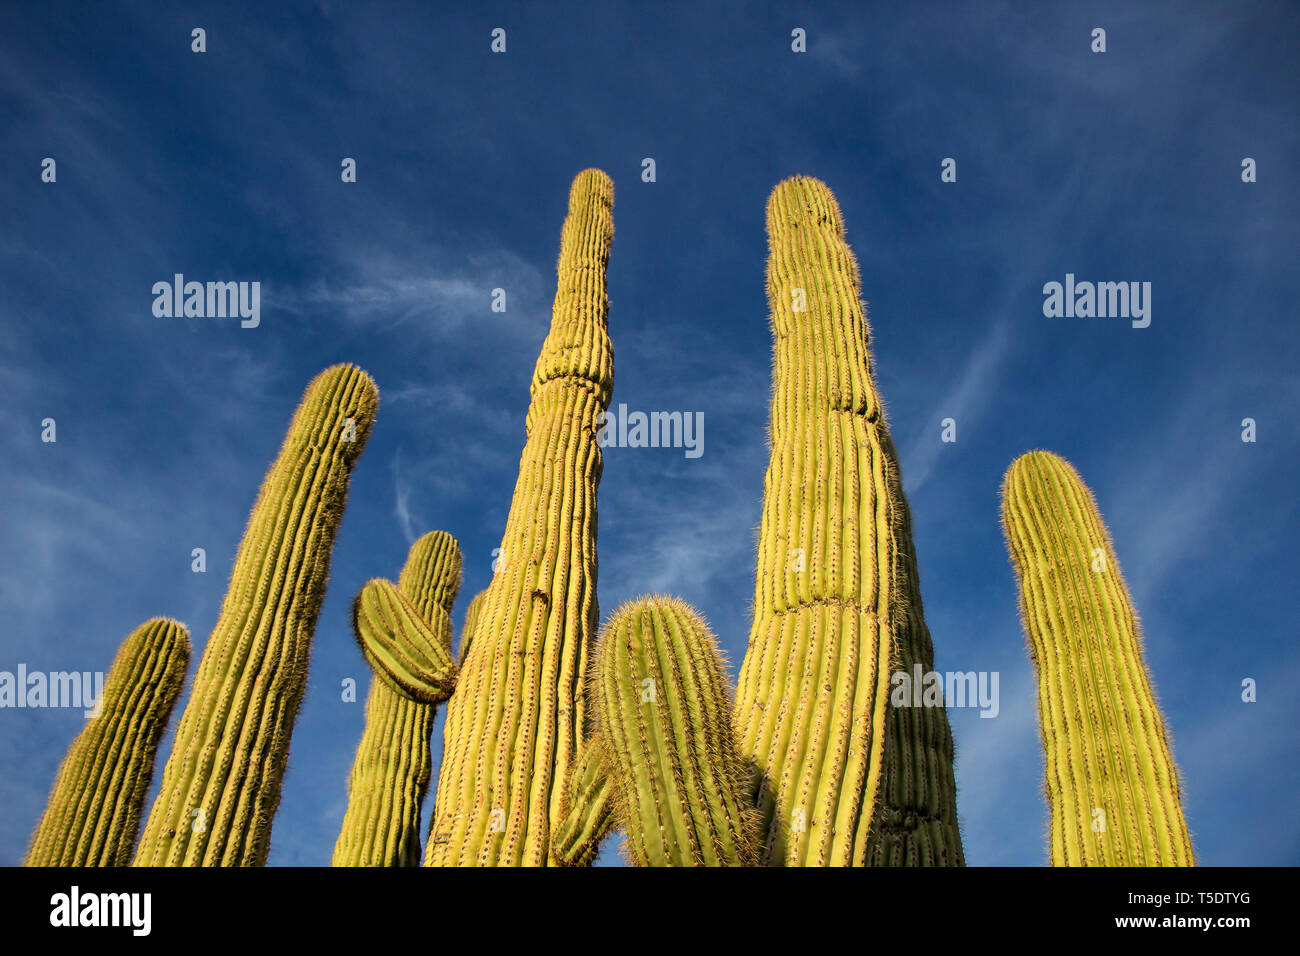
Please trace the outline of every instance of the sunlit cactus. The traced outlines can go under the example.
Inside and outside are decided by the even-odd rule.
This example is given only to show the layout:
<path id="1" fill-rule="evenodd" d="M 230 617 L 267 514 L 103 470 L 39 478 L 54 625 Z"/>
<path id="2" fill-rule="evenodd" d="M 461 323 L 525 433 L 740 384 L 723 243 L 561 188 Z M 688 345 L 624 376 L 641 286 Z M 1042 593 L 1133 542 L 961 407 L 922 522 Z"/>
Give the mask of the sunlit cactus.
<path id="1" fill-rule="evenodd" d="M 204 650 L 162 782 L 134 862 L 143 866 L 264 865 L 294 723 L 305 688 L 311 640 L 325 590 L 335 534 L 344 508 L 351 470 L 368 438 L 378 405 L 378 391 L 368 375 L 353 365 L 337 365 L 319 374 L 308 386 L 278 456 L 264 480 L 238 552 L 222 612 Z"/>
<path id="2" fill-rule="evenodd" d="M 607 330 L 606 266 L 613 233 L 613 183 L 602 171 L 588 168 L 574 179 L 563 229 L 552 323 L 535 367 L 525 425 L 527 437 L 495 575 L 462 643 L 467 645 L 457 689 L 448 706 L 432 831 L 425 855 L 427 865 L 554 865 L 550 836 L 561 816 L 562 786 L 577 755 L 585 718 L 583 688 L 589 646 L 599 621 L 596 600 L 596 494 L 603 462 L 596 435 L 612 389 L 613 353 Z"/>
<path id="3" fill-rule="evenodd" d="M 461 637 L 457 651 L 458 661 L 463 663 L 471 642 L 471 637 L 487 591 L 486 589 L 477 593 L 468 606 L 462 628 Z"/>
<path id="4" fill-rule="evenodd" d="M 349 803 L 333 855 L 333 866 L 419 866 L 421 858 L 419 832 L 421 806 L 431 777 L 430 739 L 438 704 L 453 692 L 456 667 L 451 655 L 451 612 L 460 585 L 462 562 L 459 547 L 451 535 L 438 530 L 421 537 L 412 547 L 397 587 L 383 580 L 369 582 L 353 604 L 353 627 L 364 655 L 375 672 L 367 700 L 364 732 L 354 760 L 349 785 Z"/>
<path id="5" fill-rule="evenodd" d="M 1046 759 L 1046 790 L 1051 809 L 1050 856 L 1052 865 L 1189 866 L 1194 864 L 1192 844 L 1181 807 L 1181 786 L 1165 727 L 1143 658 L 1137 616 L 1093 495 L 1070 464 L 1054 454 L 1036 450 L 1019 457 L 1006 472 L 1001 510 L 1006 538 L 1019 583 L 1022 617 L 1039 683 L 1038 713 Z"/>
<path id="6" fill-rule="evenodd" d="M 188 630 L 174 619 L 154 618 L 137 627 L 123 642 L 106 677 L 96 715 L 89 718 L 85 728 L 72 743 L 56 777 L 44 814 L 33 836 L 25 862 L 27 866 L 123 867 L 131 861 L 143 806 L 152 777 L 156 751 L 183 685 L 190 654 Z"/>
<path id="7" fill-rule="evenodd" d="M 758 861 L 758 835 L 747 792 L 747 771 L 737 749 L 731 721 L 731 701 L 716 640 L 699 614 L 679 600 L 655 596 L 631 602 L 618 609 L 600 633 L 594 676 L 596 741 L 602 749 L 614 820 L 625 828 L 628 857 L 639 866 L 754 866 Z"/>
<path id="8" fill-rule="evenodd" d="M 752 789 L 759 813 L 765 865 L 961 864 L 963 860 L 955 803 L 952 737 L 943 707 L 894 708 L 888 699 L 892 672 L 933 667 L 933 650 L 922 612 L 908 513 L 894 451 L 873 377 L 857 262 L 847 243 L 840 209 L 829 189 L 819 180 L 796 176 L 777 185 L 767 204 L 769 255 L 767 278 L 775 361 L 769 432 L 770 451 L 759 545 L 753 625 L 739 680 L 735 710 L 742 750 L 753 765 Z"/>

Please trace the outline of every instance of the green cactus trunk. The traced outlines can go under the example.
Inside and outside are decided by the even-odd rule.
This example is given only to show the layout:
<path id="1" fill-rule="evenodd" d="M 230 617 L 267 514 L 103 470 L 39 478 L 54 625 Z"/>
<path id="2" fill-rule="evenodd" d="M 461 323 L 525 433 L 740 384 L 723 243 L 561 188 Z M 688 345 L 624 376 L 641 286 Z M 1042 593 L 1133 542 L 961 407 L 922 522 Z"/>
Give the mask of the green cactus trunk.
<path id="1" fill-rule="evenodd" d="M 1050 855 L 1052 865 L 1193 866 L 1192 845 L 1182 810 L 1178 773 L 1142 654 L 1137 618 L 1107 530 L 1090 491 L 1069 463 L 1055 455 L 1037 450 L 1019 457 L 1008 470 L 1004 481 L 1002 508 L 1005 533 L 1019 583 L 1023 622 L 1039 682 L 1039 718 L 1046 759 L 1046 789 L 1051 810 Z"/>
<path id="2" fill-rule="evenodd" d="M 754 866 L 758 859 L 758 836 L 752 807 L 747 802 L 748 773 L 736 747 L 731 720 L 731 703 L 717 645 L 705 622 L 691 607 L 677 600 L 656 596 L 629 603 L 618 609 L 600 634 L 595 676 L 596 740 L 603 749 L 615 819 L 626 829 L 628 857 L 639 866 Z"/>
<path id="3" fill-rule="evenodd" d="M 311 640 L 325 589 L 335 533 L 344 508 L 351 470 L 369 435 L 378 404 L 378 391 L 369 376 L 355 366 L 337 365 L 321 373 L 308 386 L 277 459 L 264 480 L 237 555 L 222 613 L 206 645 L 165 771 L 161 789 L 145 828 L 134 864 L 146 866 L 264 865 L 293 726 L 305 688 Z"/>
<path id="4" fill-rule="evenodd" d="M 421 858 L 419 832 L 421 807 L 431 775 L 430 739 L 438 705 L 452 693 L 456 668 L 451 656 L 451 612 L 460 584 L 462 564 L 459 546 L 451 535 L 437 530 L 422 537 L 412 546 L 396 589 L 387 581 L 370 581 L 353 604 L 353 623 L 358 641 L 375 674 L 370 686 L 363 735 L 355 757 L 349 784 L 349 803 L 333 855 L 333 866 L 418 866 Z"/>
<path id="5" fill-rule="evenodd" d="M 835 197 L 821 181 L 799 176 L 776 186 L 766 207 L 770 254 L 767 275 L 775 358 L 769 439 L 771 447 L 759 546 L 753 626 L 739 681 L 736 715 L 743 751 L 755 766 L 752 783 L 768 865 L 962 864 L 963 858 L 956 813 L 952 739 L 944 708 L 894 708 L 889 701 L 891 673 L 920 664 L 925 672 L 933 668 L 933 650 L 922 612 L 907 506 L 883 410 L 873 379 L 858 271 Z"/>
<path id="6" fill-rule="evenodd" d="M 145 798 L 151 781 L 156 752 L 184 682 L 190 654 L 188 631 L 181 623 L 157 617 L 142 624 L 122 643 L 104 683 L 98 716 L 90 717 L 85 728 L 71 745 L 57 775 L 44 814 L 32 838 L 25 866 L 114 867 L 130 864 Z"/>
<path id="7" fill-rule="evenodd" d="M 589 168 L 574 179 L 562 235 L 552 324 L 536 365 L 526 421 L 527 438 L 496 572 L 474 622 L 456 693 L 448 704 L 433 830 L 425 855 L 427 865 L 554 865 L 550 836 L 560 817 L 562 784 L 576 755 L 584 724 L 583 686 L 590 641 L 596 630 L 596 495 L 603 462 L 596 434 L 612 390 L 613 354 L 608 334 L 605 272 L 612 236 L 613 184 L 603 172 Z"/>

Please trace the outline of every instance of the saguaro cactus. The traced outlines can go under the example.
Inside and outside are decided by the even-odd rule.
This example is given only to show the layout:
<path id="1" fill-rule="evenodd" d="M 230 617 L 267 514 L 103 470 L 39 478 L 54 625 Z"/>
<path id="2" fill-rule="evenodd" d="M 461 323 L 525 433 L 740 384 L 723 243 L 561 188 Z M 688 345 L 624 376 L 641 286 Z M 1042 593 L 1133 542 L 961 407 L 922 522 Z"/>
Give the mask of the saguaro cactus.
<path id="1" fill-rule="evenodd" d="M 684 602 L 656 596 L 629 603 L 618 609 L 599 636 L 596 669 L 596 742 L 603 748 L 615 818 L 625 826 L 628 856 L 639 866 L 753 866 L 758 860 L 758 843 L 752 808 L 747 801 L 747 771 L 736 748 L 731 720 L 731 704 L 716 643 L 703 619 Z"/>
<path id="2" fill-rule="evenodd" d="M 452 535 L 437 530 L 422 537 L 411 548 L 396 589 L 387 581 L 370 581 L 353 604 L 353 627 L 365 657 L 375 671 L 367 698 L 365 728 L 354 761 L 349 786 L 349 803 L 333 855 L 333 866 L 418 866 L 420 862 L 419 815 L 431 774 L 430 738 L 438 704 L 452 693 L 456 669 L 451 653 L 451 612 L 460 585 L 462 566 L 460 549 Z"/>
<path id="3" fill-rule="evenodd" d="M 345 504 L 350 472 L 369 436 L 379 396 L 371 377 L 353 365 L 337 365 L 319 374 L 307 388 L 278 457 L 265 478 L 239 549 L 221 614 L 205 649 L 135 861 L 135 865 L 262 865 L 268 853 L 272 818 L 278 805 L 293 723 L 305 688 L 311 640 L 326 584 L 335 533 Z"/>
<path id="4" fill-rule="evenodd" d="M 45 812 L 35 832 L 24 864 L 28 866 L 126 866 L 131 860 L 143 805 L 152 777 L 156 751 L 184 682 L 191 649 L 187 629 L 175 620 L 154 618 L 137 627 L 123 642 L 106 677 L 97 713 L 72 743 L 56 777 Z"/>
<path id="5" fill-rule="evenodd" d="M 563 228 L 552 323 L 535 367 L 526 424 L 527 438 L 496 572 L 474 620 L 456 692 L 448 705 L 433 830 L 425 855 L 428 865 L 545 865 L 552 862 L 550 835 L 560 816 L 561 786 L 576 755 L 586 713 L 582 693 L 589 643 L 596 629 L 596 494 L 603 463 L 596 435 L 612 390 L 613 354 L 608 334 L 605 272 L 612 236 L 613 185 L 603 172 L 589 168 L 574 178 Z"/>
<path id="6" fill-rule="evenodd" d="M 775 363 L 769 435 L 771 449 L 759 544 L 753 626 L 737 692 L 736 715 L 744 752 L 756 767 L 752 784 L 764 840 L 766 865 L 955 864 L 963 861 L 955 804 L 952 738 L 943 708 L 894 708 L 889 701 L 891 672 L 933 666 L 933 647 L 922 614 L 908 513 L 894 452 L 873 378 L 856 260 L 846 241 L 841 213 L 831 191 L 817 179 L 797 177 L 777 184 L 767 205 L 770 258 L 767 273 Z"/>
<path id="7" fill-rule="evenodd" d="M 1003 486 L 1002 513 L 1007 542 L 1019 583 L 1023 622 L 1039 682 L 1039 718 L 1046 758 L 1046 788 L 1051 808 L 1050 854 L 1052 865 L 1193 865 L 1193 850 L 1182 810 L 1178 773 L 1143 658 L 1136 615 L 1109 536 L 1091 492 L 1070 464 L 1054 454 L 1037 450 L 1019 457 L 1007 471 Z"/>

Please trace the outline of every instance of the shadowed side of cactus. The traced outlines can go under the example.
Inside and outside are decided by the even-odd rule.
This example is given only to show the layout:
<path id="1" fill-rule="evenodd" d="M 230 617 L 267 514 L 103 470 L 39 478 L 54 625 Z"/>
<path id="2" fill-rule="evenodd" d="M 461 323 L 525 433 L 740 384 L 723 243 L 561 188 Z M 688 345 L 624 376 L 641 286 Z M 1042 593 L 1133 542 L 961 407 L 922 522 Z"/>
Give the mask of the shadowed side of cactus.
<path id="1" fill-rule="evenodd" d="M 625 828 L 629 858 L 640 866 L 752 866 L 758 863 L 758 834 L 747 796 L 747 772 L 736 746 L 731 720 L 731 702 L 716 642 L 703 619 L 691 607 L 676 599 L 654 596 L 625 604 L 609 619 L 599 638 L 595 675 L 596 739 L 603 748 L 614 818 Z"/>
<path id="2" fill-rule="evenodd" d="M 552 322 L 535 368 L 525 425 L 527 436 L 496 571 L 472 624 L 456 692 L 448 704 L 432 834 L 426 852 L 426 865 L 554 865 L 550 836 L 561 815 L 562 786 L 576 757 L 586 716 L 583 689 L 589 646 L 597 627 L 596 494 L 603 464 L 597 434 L 612 389 L 613 353 L 607 330 L 606 266 L 613 233 L 613 184 L 603 172 L 589 168 L 574 179 L 562 235 Z"/>
<path id="3" fill-rule="evenodd" d="M 183 685 L 190 654 L 189 632 L 180 622 L 156 617 L 139 626 L 122 643 L 106 678 L 96 716 L 90 717 L 84 730 L 72 743 L 56 777 L 45 812 L 33 836 L 24 865 L 106 867 L 130 864 L 143 806 L 152 777 L 156 751 Z"/>
<path id="4" fill-rule="evenodd" d="M 375 673 L 367 699 L 365 728 L 354 761 L 349 784 L 349 803 L 333 855 L 333 866 L 418 866 L 421 859 L 419 833 L 421 807 L 431 775 L 430 738 L 438 704 L 452 693 L 456 669 L 451 653 L 451 613 L 461 580 L 462 561 L 459 546 L 451 535 L 438 530 L 425 535 L 412 546 L 398 585 L 380 580 L 369 582 L 353 604 L 353 627 L 362 651 Z"/>
<path id="5" fill-rule="evenodd" d="M 378 405 L 378 391 L 368 375 L 353 365 L 337 365 L 319 374 L 308 386 L 278 456 L 264 480 L 237 554 L 222 612 L 204 650 L 162 782 L 134 862 L 143 866 L 264 865 L 294 723 L 305 688 L 311 641 L 325 589 L 335 534 L 344 509 L 351 470 L 368 438 Z"/>
<path id="6" fill-rule="evenodd" d="M 847 243 L 839 206 L 824 183 L 804 176 L 778 183 L 767 204 L 769 255 L 767 278 L 775 358 L 769 433 L 770 449 L 757 563 L 754 619 L 735 701 L 742 750 L 753 765 L 752 790 L 759 813 L 765 865 L 962 864 L 963 858 L 956 812 L 952 737 L 943 707 L 895 708 L 888 699 L 892 672 L 933 669 L 932 641 L 923 619 L 907 504 L 872 370 L 857 262 Z"/>
<path id="7" fill-rule="evenodd" d="M 1020 588 L 1022 618 L 1039 682 L 1038 713 L 1046 760 L 1046 789 L 1051 810 L 1050 855 L 1052 865 L 1193 866 L 1192 844 L 1182 810 L 1178 771 L 1143 657 L 1136 613 L 1093 495 L 1070 464 L 1054 454 L 1036 450 L 1020 457 L 1009 467 L 1003 483 L 1002 514 L 1006 538 Z"/>

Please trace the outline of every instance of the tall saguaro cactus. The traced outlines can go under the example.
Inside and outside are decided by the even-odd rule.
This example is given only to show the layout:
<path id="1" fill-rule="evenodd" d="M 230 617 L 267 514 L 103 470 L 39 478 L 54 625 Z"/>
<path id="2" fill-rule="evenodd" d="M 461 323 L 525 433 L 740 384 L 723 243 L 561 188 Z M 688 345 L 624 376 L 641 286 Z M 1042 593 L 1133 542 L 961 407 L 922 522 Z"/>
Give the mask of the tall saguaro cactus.
<path id="1" fill-rule="evenodd" d="M 771 448 L 759 544 L 753 626 L 736 693 L 736 719 L 745 753 L 755 766 L 753 785 L 768 865 L 956 864 L 963 860 L 957 822 L 951 733 L 943 708 L 894 708 L 889 701 L 891 672 L 933 666 L 932 643 L 923 619 L 908 514 L 894 451 L 873 377 L 858 271 L 836 199 L 822 181 L 796 176 L 777 185 L 767 204 L 769 255 L 767 276 L 775 359 L 769 438 Z"/>
<path id="2" fill-rule="evenodd" d="M 1050 853 L 1052 865 L 1193 866 L 1192 845 L 1182 811 L 1178 773 L 1143 658 L 1137 618 L 1108 533 L 1090 490 L 1069 463 L 1054 454 L 1035 450 L 1015 460 L 1004 478 L 1002 508 L 1005 533 L 1019 583 L 1023 620 L 1039 682 L 1039 718 L 1046 759 L 1046 787 L 1051 809 Z"/>
<path id="3" fill-rule="evenodd" d="M 121 645 L 106 679 L 96 714 L 72 743 L 55 780 L 45 812 L 35 832 L 24 864 L 28 866 L 124 866 L 130 864 L 144 802 L 152 776 L 155 754 L 183 685 L 190 654 L 188 630 L 174 619 L 154 618 L 137 627 Z"/>
<path id="4" fill-rule="evenodd" d="M 292 728 L 305 689 L 312 636 L 325 589 L 335 533 L 344 508 L 351 470 L 368 438 L 378 405 L 378 391 L 367 373 L 352 365 L 337 365 L 319 374 L 308 386 L 277 459 L 264 480 L 237 555 L 222 612 L 205 649 L 135 861 L 135 865 L 262 865 L 268 853 L 272 818 L 278 805 Z"/>
<path id="5" fill-rule="evenodd" d="M 601 170 L 587 169 L 574 178 L 563 228 L 552 323 L 536 364 L 526 422 L 527 438 L 495 575 L 472 622 L 457 689 L 448 706 L 433 828 L 426 852 L 427 865 L 546 865 L 554 862 L 549 834 L 560 818 L 562 785 L 576 756 L 585 717 L 583 686 L 590 641 L 597 627 L 596 495 L 603 462 L 596 434 L 612 391 L 613 353 L 607 330 L 606 266 L 613 233 L 613 183 Z"/>
<path id="6" fill-rule="evenodd" d="M 365 657 L 375 671 L 367 698 L 365 727 L 354 761 L 349 786 L 349 803 L 333 855 L 333 866 L 418 866 L 420 862 L 419 817 L 431 774 L 430 739 L 438 705 L 452 693 L 456 668 L 451 652 L 452 610 L 461 581 L 462 561 L 457 541 L 444 531 L 425 534 L 412 547 L 396 588 L 383 580 L 368 583 L 353 605 L 353 626 Z"/>
<path id="7" fill-rule="evenodd" d="M 700 615 L 680 600 L 651 597 L 623 605 L 610 619 L 599 637 L 594 684 L 597 710 L 594 743 L 602 749 L 616 819 L 625 826 L 629 857 L 641 866 L 754 866 L 758 860 L 758 843 L 752 808 L 748 803 L 746 768 L 736 748 L 731 719 L 731 703 L 716 642 Z"/>

